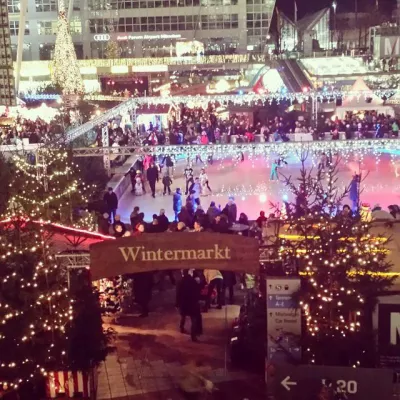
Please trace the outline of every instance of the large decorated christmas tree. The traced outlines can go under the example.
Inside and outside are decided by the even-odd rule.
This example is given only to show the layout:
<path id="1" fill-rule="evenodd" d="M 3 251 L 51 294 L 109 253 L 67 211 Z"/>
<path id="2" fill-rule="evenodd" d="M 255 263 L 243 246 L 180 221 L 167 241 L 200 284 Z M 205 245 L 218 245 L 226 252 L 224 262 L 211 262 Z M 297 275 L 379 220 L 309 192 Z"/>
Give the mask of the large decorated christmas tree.
<path id="1" fill-rule="evenodd" d="M 58 85 L 62 88 L 63 94 L 67 96 L 74 95 L 81 95 L 84 91 L 84 87 L 78 63 L 74 46 L 70 32 L 64 1 L 60 0 L 59 3 L 59 10 L 57 32 L 52 70 L 52 77 L 53 83 Z"/>
<path id="2" fill-rule="evenodd" d="M 32 219 L 56 222 L 90 230 L 95 230 L 95 217 L 87 211 L 90 191 L 95 188 L 88 187 L 80 178 L 78 169 L 69 152 L 61 149 L 41 148 L 37 154 L 36 162 L 32 164 L 25 157 L 16 155 L 13 159 L 15 167 L 15 172 L 10 188 L 11 198 L 7 216 L 11 217 L 17 215 Z"/>
<path id="3" fill-rule="evenodd" d="M 320 171 L 307 170 L 305 166 L 307 154 L 301 156 L 302 165 L 299 178 L 295 180 L 291 177 L 280 176 L 295 198 L 294 202 L 288 204 L 285 229 L 281 229 L 278 241 L 282 257 L 295 264 L 302 278 L 301 289 L 296 295 L 304 317 L 303 344 L 304 361 L 313 364 L 356 366 L 373 366 L 375 360 L 372 321 L 372 313 L 378 296 L 384 293 L 391 286 L 393 279 L 390 275 L 391 265 L 386 259 L 385 244 L 388 238 L 371 234 L 372 222 L 363 220 L 357 210 L 353 213 L 349 207 L 344 207 L 349 189 L 347 188 L 342 192 L 337 188 L 339 159 L 333 159 L 324 172 Z"/>
<path id="4" fill-rule="evenodd" d="M 69 287 L 67 283 L 67 273 L 56 261 L 53 237 L 55 227 L 62 230 L 64 225 L 86 228 L 94 224 L 89 214 L 84 218 L 78 210 L 83 209 L 87 202 L 83 194 L 88 189 L 81 180 L 68 152 L 57 149 L 40 149 L 34 165 L 21 156 L 14 156 L 8 206 L 4 214 L 0 216 L 0 393 L 19 390 L 19 399 L 34 399 L 33 391 L 42 389 L 49 372 L 77 370 L 86 371 L 105 359 L 113 332 L 103 331 L 98 294 L 92 290 L 90 278 L 87 270 L 77 271 L 79 275 Z"/>
<path id="5" fill-rule="evenodd" d="M 55 262 L 50 252 L 44 229 L 17 218 L 9 222 L 3 222 L 0 226 L 0 364 L 0 374 L 1 390 L 10 390 L 45 377 L 48 371 L 55 367 L 61 368 L 66 360 L 66 353 L 68 346 L 66 332 L 73 313 L 73 303 Z"/>

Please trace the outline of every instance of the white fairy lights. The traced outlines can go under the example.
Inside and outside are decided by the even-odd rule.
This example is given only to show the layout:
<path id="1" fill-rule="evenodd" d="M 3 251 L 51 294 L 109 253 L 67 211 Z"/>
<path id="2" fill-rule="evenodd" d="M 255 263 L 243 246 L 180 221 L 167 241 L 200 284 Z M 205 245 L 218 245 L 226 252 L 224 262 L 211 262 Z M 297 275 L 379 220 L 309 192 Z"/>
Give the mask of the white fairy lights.
<path id="1" fill-rule="evenodd" d="M 60 85 L 63 91 L 63 95 L 79 95 L 84 92 L 84 88 L 82 79 L 76 56 L 75 50 L 70 32 L 65 9 L 63 2 L 60 0 L 59 9 L 57 32 L 54 55 L 52 73 L 52 79 L 54 83 Z"/>

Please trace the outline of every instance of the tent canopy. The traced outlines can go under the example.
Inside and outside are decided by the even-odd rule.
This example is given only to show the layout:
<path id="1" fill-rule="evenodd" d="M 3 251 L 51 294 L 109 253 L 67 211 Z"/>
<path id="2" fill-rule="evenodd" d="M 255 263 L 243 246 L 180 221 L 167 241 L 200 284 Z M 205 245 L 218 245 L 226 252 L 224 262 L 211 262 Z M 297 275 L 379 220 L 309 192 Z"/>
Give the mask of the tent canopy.
<path id="1" fill-rule="evenodd" d="M 370 88 L 366 84 L 362 78 L 358 78 L 353 85 L 351 89 L 352 92 L 365 92 L 359 98 L 356 96 L 350 96 L 345 98 L 342 102 L 342 107 L 356 107 L 360 109 L 365 109 L 362 107 L 367 107 L 366 109 L 371 109 L 374 105 L 375 107 L 383 105 L 383 100 L 376 96 Z M 366 98 L 373 99 L 367 103 Z"/>
<path id="2" fill-rule="evenodd" d="M 375 111 L 380 114 L 390 115 L 394 116 L 394 111 L 392 107 L 384 105 L 384 101 L 374 94 L 374 93 L 366 84 L 362 78 L 358 78 L 351 88 L 351 91 L 358 92 L 364 92 L 359 96 L 349 96 L 343 99 L 342 105 L 336 108 L 336 114 L 339 118 L 343 118 L 347 111 Z M 367 97 L 369 100 L 367 103 Z"/>

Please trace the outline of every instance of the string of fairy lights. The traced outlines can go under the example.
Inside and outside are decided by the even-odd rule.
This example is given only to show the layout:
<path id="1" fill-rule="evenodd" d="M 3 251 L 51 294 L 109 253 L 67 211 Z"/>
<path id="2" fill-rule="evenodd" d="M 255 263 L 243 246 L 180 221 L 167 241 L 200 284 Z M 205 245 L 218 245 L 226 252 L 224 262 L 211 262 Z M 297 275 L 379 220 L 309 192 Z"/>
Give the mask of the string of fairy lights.
<path id="1" fill-rule="evenodd" d="M 10 241 L 7 234 L 0 235 L 0 263 L 5 266 L 12 265 L 21 257 L 30 257 L 35 262 L 30 276 L 21 276 L 19 268 L 4 269 L 0 277 L 0 283 L 3 291 L 11 287 L 19 292 L 27 291 L 35 294 L 34 300 L 28 305 L 20 307 L 10 301 L 5 301 L 0 304 L 0 345 L 10 340 L 17 346 L 29 346 L 39 335 L 44 346 L 40 360 L 31 358 L 27 350 L 27 358 L 22 361 L 5 354 L 0 354 L 0 370 L 15 370 L 11 373 L 4 374 L 10 378 L 0 378 L 0 390 L 16 389 L 22 384 L 28 382 L 38 376 L 47 376 L 48 372 L 46 366 L 50 360 L 59 360 L 66 356 L 66 327 L 73 320 L 74 310 L 73 306 L 74 300 L 70 298 L 69 291 L 52 254 L 50 246 L 52 235 L 47 232 L 48 225 L 64 227 L 53 222 L 60 219 L 60 214 L 65 210 L 67 215 L 75 200 L 79 200 L 79 204 L 87 204 L 86 193 L 92 188 L 83 183 L 78 176 L 77 165 L 70 161 L 68 152 L 57 149 L 42 148 L 37 156 L 37 163 L 33 165 L 20 155 L 13 156 L 15 168 L 10 188 L 12 194 L 8 208 L 1 223 L 3 231 L 12 234 L 19 229 L 25 237 L 21 242 Z M 76 220 L 67 219 L 72 227 L 67 229 L 81 232 L 81 228 L 96 230 L 94 218 L 90 213 L 87 217 Z M 14 333 L 13 338 L 6 333 L 8 325 L 22 318 L 28 319 L 23 330 Z"/>
<path id="2" fill-rule="evenodd" d="M 95 128 L 97 126 L 103 125 L 121 115 L 132 114 L 138 109 L 144 107 L 151 108 L 168 105 L 173 107 L 177 107 L 183 104 L 190 108 L 200 108 L 207 109 L 210 104 L 222 107 L 229 106 L 259 106 L 268 104 L 285 102 L 290 105 L 296 102 L 300 103 L 319 102 L 336 102 L 337 99 L 354 98 L 358 101 L 374 96 L 384 99 L 387 99 L 400 92 L 396 89 L 383 89 L 360 91 L 348 91 L 334 90 L 312 91 L 308 90 L 300 92 L 289 92 L 286 90 L 274 93 L 261 93 L 232 94 L 184 96 L 135 97 L 128 100 L 86 123 L 76 128 L 69 131 L 66 136 L 67 142 L 70 142 Z"/>
<path id="3" fill-rule="evenodd" d="M 342 197 L 335 185 L 337 173 L 334 162 L 328 169 L 326 179 L 314 179 L 310 173 L 302 175 L 301 184 L 309 202 L 324 205 L 321 211 L 314 211 L 307 216 L 292 218 L 284 214 L 286 227 L 281 237 L 280 257 L 294 257 L 302 261 L 301 274 L 306 284 L 300 294 L 299 304 L 304 315 L 308 334 L 316 338 L 326 337 L 333 338 L 337 336 L 344 338 L 361 330 L 361 319 L 364 314 L 365 298 L 362 287 L 374 281 L 388 287 L 394 276 L 390 271 L 391 265 L 385 261 L 387 237 L 369 234 L 371 213 L 362 208 L 360 224 L 337 214 L 337 204 Z M 305 350 L 309 355 L 309 362 L 314 363 L 323 361 L 318 358 L 318 349 L 309 347 Z M 360 366 L 360 360 L 354 360 L 353 368 Z M 289 182 L 289 188 L 296 190 L 293 185 Z"/>
<path id="4" fill-rule="evenodd" d="M 2 276 L 1 285 L 3 290 L 7 290 L 7 287 L 12 287 L 14 291 L 17 283 L 19 290 L 26 288 L 39 288 L 39 278 L 43 278 L 43 282 L 47 282 L 47 287 L 38 290 L 35 301 L 24 308 L 16 309 L 8 302 L 0 303 L 0 346 L 2 341 L 10 340 L 17 346 L 29 346 L 36 337 L 40 336 L 42 344 L 45 333 L 49 333 L 47 350 L 43 349 L 47 354 L 43 353 L 42 359 L 51 360 L 55 355 L 56 347 L 54 341 L 57 331 L 60 335 L 65 336 L 66 326 L 73 318 L 73 300 L 69 298 L 68 288 L 58 285 L 57 289 L 49 286 L 49 275 L 59 272 L 49 251 L 49 245 L 43 240 L 44 230 L 42 225 L 37 232 L 33 233 L 30 229 L 24 234 L 29 236 L 33 241 L 32 246 L 19 248 L 8 243 L 6 234 L 0 237 L 0 262 L 13 257 L 17 260 L 28 252 L 34 259 L 39 260 L 33 270 L 32 279 L 28 281 L 15 272 Z M 47 376 L 48 372 L 39 360 L 27 358 L 21 361 L 13 360 L 4 360 L 5 355 L 3 352 L 0 356 L 0 368 L 14 370 L 16 376 L 8 380 L 0 379 L 0 390 L 18 389 L 20 385 L 29 381 L 38 375 Z M 10 338 L 4 333 L 4 328 L 16 318 L 30 318 L 22 332 L 15 332 Z M 10 221 L 7 230 L 14 233 L 13 221 Z M 63 357 L 66 353 L 66 348 L 60 350 Z"/>
<path id="5" fill-rule="evenodd" d="M 70 217 L 74 197 L 79 197 L 80 204 L 85 205 L 89 202 L 88 195 L 96 186 L 85 184 L 79 176 L 79 168 L 70 158 L 69 152 L 45 148 L 41 148 L 37 154 L 38 162 L 32 165 L 21 155 L 14 155 L 12 159 L 16 169 L 14 182 L 9 185 L 13 195 L 9 202 L 14 206 L 9 208 L 6 217 L 10 218 L 21 217 L 49 219 L 53 220 L 62 217 L 78 228 L 84 228 L 90 231 L 96 231 L 95 217 L 90 213 L 72 221 Z M 26 182 L 22 186 L 21 182 Z"/>

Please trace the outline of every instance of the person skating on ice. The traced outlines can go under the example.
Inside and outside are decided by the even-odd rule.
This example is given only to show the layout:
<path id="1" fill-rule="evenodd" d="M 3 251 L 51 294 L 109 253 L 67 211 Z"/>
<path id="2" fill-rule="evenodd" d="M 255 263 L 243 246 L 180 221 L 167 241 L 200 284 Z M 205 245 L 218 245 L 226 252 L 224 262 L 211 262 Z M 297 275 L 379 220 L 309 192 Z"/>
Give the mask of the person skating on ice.
<path id="1" fill-rule="evenodd" d="M 211 189 L 209 185 L 208 177 L 206 173 L 205 168 L 202 168 L 199 176 L 200 186 L 200 194 L 201 196 L 205 196 L 209 194 L 209 191 L 211 194 Z"/>
<path id="2" fill-rule="evenodd" d="M 184 171 L 185 181 L 186 179 L 185 195 L 188 195 L 190 187 L 191 187 L 194 182 L 194 178 L 193 174 L 194 172 L 192 166 L 193 165 L 189 162 L 186 167 Z"/>
<path id="3" fill-rule="evenodd" d="M 142 193 L 145 193 L 144 187 L 144 183 L 142 175 L 140 171 L 137 171 L 136 174 L 134 190 L 134 194 L 137 196 L 140 196 L 144 194 Z"/>
<path id="4" fill-rule="evenodd" d="M 170 187 L 172 183 L 172 179 L 169 175 L 169 173 L 167 169 L 164 173 L 162 180 L 163 186 L 163 195 L 166 195 L 167 190 L 168 192 L 168 194 L 171 195 L 171 189 Z"/>
<path id="5" fill-rule="evenodd" d="M 270 181 L 277 181 L 278 179 L 278 174 L 279 160 L 274 160 L 271 166 L 270 179 Z"/>

